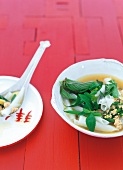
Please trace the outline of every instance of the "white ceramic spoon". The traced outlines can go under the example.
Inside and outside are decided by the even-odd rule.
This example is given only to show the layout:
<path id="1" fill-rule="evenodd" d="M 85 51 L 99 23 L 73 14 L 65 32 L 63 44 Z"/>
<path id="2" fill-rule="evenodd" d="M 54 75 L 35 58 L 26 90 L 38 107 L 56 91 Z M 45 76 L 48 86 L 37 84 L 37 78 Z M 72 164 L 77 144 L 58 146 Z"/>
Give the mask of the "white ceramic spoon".
<path id="1" fill-rule="evenodd" d="M 24 72 L 19 80 L 13 85 L 11 87 L 0 93 L 0 95 L 5 96 L 7 93 L 12 92 L 19 91 L 18 95 L 15 98 L 8 107 L 7 107 L 1 111 L 0 112 L 1 116 L 6 116 L 10 115 L 11 111 L 13 107 L 20 107 L 24 100 L 24 98 L 26 94 L 26 92 L 28 88 L 29 83 L 36 68 L 46 48 L 50 46 L 50 42 L 48 41 L 42 41 L 41 40 L 40 45 L 33 57 L 28 66 Z"/>

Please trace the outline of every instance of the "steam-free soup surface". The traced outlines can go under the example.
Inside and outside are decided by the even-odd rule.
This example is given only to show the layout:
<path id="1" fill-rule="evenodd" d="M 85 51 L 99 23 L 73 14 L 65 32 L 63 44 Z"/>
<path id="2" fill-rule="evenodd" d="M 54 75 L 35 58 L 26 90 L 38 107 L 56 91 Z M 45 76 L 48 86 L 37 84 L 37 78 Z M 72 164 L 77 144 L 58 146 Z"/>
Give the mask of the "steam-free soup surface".
<path id="1" fill-rule="evenodd" d="M 123 88 L 123 80 L 120 79 L 114 76 L 105 74 L 94 74 L 90 75 L 84 76 L 78 79 L 78 81 L 83 82 L 91 81 L 98 80 L 102 81 L 106 78 L 110 78 L 114 80 L 115 80 L 118 85 L 119 88 Z"/>
<path id="2" fill-rule="evenodd" d="M 78 97 L 80 97 L 80 104 L 79 102 L 77 106 L 70 105 L 73 107 L 67 107 L 67 110 L 64 110 L 69 118 L 77 125 L 86 129 L 88 129 L 91 131 L 93 131 L 101 133 L 114 133 L 117 131 L 121 131 L 123 128 L 123 81 L 118 78 L 114 76 L 103 74 L 92 74 L 94 75 L 89 75 L 82 77 L 77 80 L 71 80 L 66 78 L 63 82 L 63 87 L 61 83 L 61 89 L 65 88 L 61 93 L 62 97 L 67 99 L 66 97 L 67 95 L 70 97 L 68 94 L 70 91 L 70 94 L 75 92 L 75 95 L 78 95 L 77 100 L 75 98 L 75 103 L 76 103 L 79 98 Z M 84 82 L 86 83 L 85 88 L 87 87 L 87 83 L 90 82 L 88 87 L 90 87 L 91 83 L 95 82 L 99 83 L 99 85 L 96 89 L 96 94 L 92 93 L 94 98 L 89 97 L 89 92 L 92 95 L 90 90 L 85 91 L 83 92 L 78 90 L 82 88 L 80 86 L 83 86 L 82 89 L 83 89 L 84 85 L 77 84 L 77 82 Z M 114 95 L 113 91 L 107 91 L 111 93 L 107 93 L 106 89 L 108 85 L 109 90 L 112 84 L 115 88 L 114 92 L 118 91 Z M 96 105 L 95 105 L 93 100 L 96 96 L 96 100 Z M 105 120 L 105 124 L 101 124 L 100 120 L 104 122 Z M 101 91 L 102 87 L 105 87 L 103 92 Z M 96 123 L 94 126 L 94 120 L 96 117 Z M 90 106 L 92 102 L 92 108 L 90 111 Z M 91 128 L 88 122 L 92 123 L 92 124 Z M 73 82 L 73 91 L 71 91 L 72 85 Z M 64 93 L 67 89 L 68 87 L 68 90 L 66 94 Z M 91 119 L 88 115 L 92 115 L 92 119 Z M 76 88 L 79 87 L 78 89 L 75 90 L 75 86 L 76 84 Z M 71 101 L 68 97 L 68 101 L 71 103 Z M 89 105 L 88 101 L 91 100 L 90 104 Z M 118 104 L 113 104 L 118 101 Z M 78 113 L 78 108 L 75 106 L 79 107 L 79 111 Z M 101 117 L 98 119 L 97 121 L 97 117 Z M 92 85 L 91 87 L 96 87 Z M 103 84 L 101 85 L 100 85 L 101 82 Z M 95 95 L 98 93 L 98 96 Z M 117 110 L 119 111 L 117 113 L 116 109 Z M 90 121 L 93 119 L 93 122 Z M 105 101 L 107 102 L 105 105 Z M 99 106 L 98 108 L 95 106 Z M 89 121 L 88 121 L 88 117 L 89 117 Z M 116 95 L 117 93 L 117 96 L 113 96 Z M 81 97 L 79 96 L 82 95 Z M 122 125 L 121 123 L 122 120 Z"/>

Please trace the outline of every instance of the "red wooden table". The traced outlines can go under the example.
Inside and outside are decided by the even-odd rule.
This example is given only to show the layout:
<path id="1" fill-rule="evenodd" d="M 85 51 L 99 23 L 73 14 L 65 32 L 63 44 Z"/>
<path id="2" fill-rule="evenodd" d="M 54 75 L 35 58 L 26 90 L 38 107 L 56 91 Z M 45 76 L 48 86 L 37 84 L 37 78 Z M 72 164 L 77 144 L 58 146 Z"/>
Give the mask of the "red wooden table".
<path id="1" fill-rule="evenodd" d="M 110 139 L 102 139 L 88 136 L 75 130 L 63 121 L 54 110 L 50 104 L 52 87 L 58 75 L 67 67 L 73 63 L 87 59 L 104 58 L 112 58 L 123 62 L 123 0 L 30 0 L 0 0 L 0 75 L 8 75 L 20 77 L 31 59 L 41 40 L 49 40 L 51 43 L 51 47 L 47 49 L 43 57 L 36 70 L 31 82 L 36 88 L 42 96 L 44 106 L 43 115 L 36 129 L 26 138 L 13 145 L 2 148 L 0 148 L 0 170 L 80 170 L 122 170 L 123 154 L 123 137 L 119 137 Z"/>

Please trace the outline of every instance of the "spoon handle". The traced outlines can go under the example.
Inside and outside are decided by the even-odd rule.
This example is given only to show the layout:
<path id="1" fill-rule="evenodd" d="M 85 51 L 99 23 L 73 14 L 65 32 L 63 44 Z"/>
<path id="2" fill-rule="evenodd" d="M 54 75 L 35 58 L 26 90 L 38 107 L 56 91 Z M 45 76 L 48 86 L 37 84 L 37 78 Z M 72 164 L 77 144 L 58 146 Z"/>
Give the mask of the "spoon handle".
<path id="1" fill-rule="evenodd" d="M 39 48 L 38 48 L 29 64 L 25 71 L 21 77 L 19 81 L 21 87 L 24 86 L 25 86 L 29 83 L 36 68 L 44 52 L 46 48 L 50 46 L 50 42 L 48 41 L 41 41 L 40 44 Z"/>
<path id="2" fill-rule="evenodd" d="M 21 89 L 23 87 L 25 87 L 25 91 L 27 88 L 29 83 L 36 68 L 46 48 L 50 46 L 50 42 L 48 41 L 42 41 L 41 40 L 40 45 L 34 55 L 26 69 L 20 78 L 17 82 L 18 83 L 16 83 L 9 88 L 4 91 L 5 92 L 0 93 L 2 95 L 3 95 L 10 91 L 12 92 L 13 91 L 17 91 Z"/>

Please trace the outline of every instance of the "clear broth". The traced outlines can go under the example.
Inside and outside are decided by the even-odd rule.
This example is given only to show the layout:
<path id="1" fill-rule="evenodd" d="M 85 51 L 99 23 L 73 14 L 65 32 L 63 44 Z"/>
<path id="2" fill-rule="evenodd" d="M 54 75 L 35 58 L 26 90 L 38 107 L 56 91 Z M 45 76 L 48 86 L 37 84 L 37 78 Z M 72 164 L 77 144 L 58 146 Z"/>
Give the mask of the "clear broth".
<path id="1" fill-rule="evenodd" d="M 110 78 L 114 80 L 115 80 L 118 85 L 119 88 L 123 88 L 123 80 L 120 79 L 114 76 L 103 74 L 94 74 L 90 75 L 84 76 L 78 79 L 78 81 L 83 82 L 85 82 L 97 80 L 102 81 L 106 78 Z"/>

